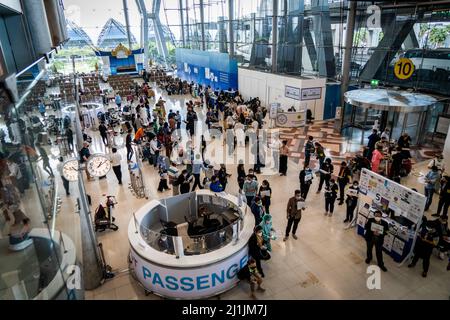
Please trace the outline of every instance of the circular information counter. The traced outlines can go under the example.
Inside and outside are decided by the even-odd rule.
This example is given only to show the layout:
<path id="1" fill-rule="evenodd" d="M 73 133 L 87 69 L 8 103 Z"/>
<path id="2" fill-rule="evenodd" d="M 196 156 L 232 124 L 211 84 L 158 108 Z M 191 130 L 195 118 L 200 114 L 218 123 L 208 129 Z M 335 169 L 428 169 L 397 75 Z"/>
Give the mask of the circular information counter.
<path id="1" fill-rule="evenodd" d="M 130 269 L 146 291 L 171 299 L 202 299 L 217 295 L 234 287 L 238 283 L 237 272 L 247 264 L 248 256 L 248 241 L 253 231 L 255 221 L 250 209 L 243 201 L 234 196 L 224 193 L 214 193 L 208 190 L 200 190 L 195 192 L 149 202 L 135 213 L 129 224 L 128 235 L 131 248 L 129 257 Z"/>

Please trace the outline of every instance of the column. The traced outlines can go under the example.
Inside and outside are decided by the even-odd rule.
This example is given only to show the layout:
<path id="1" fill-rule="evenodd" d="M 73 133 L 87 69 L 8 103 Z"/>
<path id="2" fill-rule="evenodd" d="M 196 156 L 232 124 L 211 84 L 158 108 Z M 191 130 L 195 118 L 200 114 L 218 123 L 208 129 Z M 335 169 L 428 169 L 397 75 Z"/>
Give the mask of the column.
<path id="1" fill-rule="evenodd" d="M 179 6 L 180 24 L 181 32 L 182 46 L 184 47 L 186 46 L 184 25 L 184 21 L 183 4 L 183 0 L 179 0 Z"/>
<path id="2" fill-rule="evenodd" d="M 351 57 L 353 40 L 355 24 L 356 11 L 357 3 L 351 0 L 349 10 L 347 16 L 347 21 L 345 41 L 345 48 L 342 66 L 341 94 L 341 104 L 344 108 L 342 111 L 342 122 L 344 118 L 345 110 L 344 93 L 347 92 L 349 83 Z"/>
<path id="3" fill-rule="evenodd" d="M 131 38 L 130 25 L 128 9 L 127 0 L 123 0 L 123 6 L 125 19 L 127 35 L 128 41 L 129 49 L 132 50 L 132 43 Z"/>
<path id="4" fill-rule="evenodd" d="M 445 172 L 448 176 L 448 172 L 450 171 L 450 126 L 449 129 L 445 142 L 443 153 L 444 161 L 443 161 L 445 168 Z"/>
<path id="5" fill-rule="evenodd" d="M 57 0 L 44 0 L 45 7 L 48 20 L 49 28 L 51 33 L 52 39 L 52 43 L 55 47 L 65 40 L 61 27 L 60 23 L 60 19 Z"/>
<path id="6" fill-rule="evenodd" d="M 46 12 L 43 0 L 36 0 L 32 1 L 22 1 L 22 5 L 24 10 L 24 15 L 26 19 L 30 32 L 32 40 L 36 55 L 39 57 L 51 51 L 52 45 L 52 39 L 50 31 Z"/>
<path id="7" fill-rule="evenodd" d="M 205 39 L 205 35 L 204 16 L 204 4 L 203 0 L 199 0 L 200 12 L 201 33 L 201 47 L 204 52 L 206 49 Z"/>
<path id="8" fill-rule="evenodd" d="M 272 53 L 271 51 L 272 57 L 272 73 L 276 73 L 277 71 L 277 52 L 278 32 L 278 0 L 273 0 L 272 25 Z"/>
<path id="9" fill-rule="evenodd" d="M 235 52 L 234 45 L 234 32 L 233 28 L 234 12 L 234 0 L 228 0 L 228 15 L 229 19 L 228 32 L 229 50 L 229 54 L 232 58 L 233 57 Z"/>

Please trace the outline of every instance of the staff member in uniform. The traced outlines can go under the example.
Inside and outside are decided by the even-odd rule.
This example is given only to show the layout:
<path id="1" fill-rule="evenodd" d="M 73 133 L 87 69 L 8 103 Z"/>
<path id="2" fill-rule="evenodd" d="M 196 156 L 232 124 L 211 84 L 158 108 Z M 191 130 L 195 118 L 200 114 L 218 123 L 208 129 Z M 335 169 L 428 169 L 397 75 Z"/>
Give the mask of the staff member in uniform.
<path id="1" fill-rule="evenodd" d="M 300 183 L 301 196 L 305 201 L 308 193 L 314 177 L 312 170 L 310 169 L 308 163 L 307 165 L 305 160 L 305 165 L 304 169 L 300 171 L 299 177 Z"/>
<path id="2" fill-rule="evenodd" d="M 336 185 L 334 178 L 330 180 L 330 185 L 325 187 L 325 216 L 329 215 L 330 217 L 333 215 L 334 211 L 334 207 L 335 201 L 337 197 L 338 187 L 337 183 Z"/>
<path id="3" fill-rule="evenodd" d="M 358 199 L 359 189 L 359 185 L 358 181 L 354 181 L 353 185 L 349 187 L 346 201 L 347 207 L 346 218 L 344 221 L 344 223 L 348 222 L 352 222 L 354 214 L 354 211 L 357 205 Z"/>
<path id="4" fill-rule="evenodd" d="M 322 165 L 321 163 L 320 170 L 320 178 L 319 187 L 317 193 L 320 193 L 322 189 L 323 184 L 325 181 L 326 186 L 329 187 L 329 182 L 331 178 L 331 176 L 334 170 L 334 166 L 332 165 L 330 157 L 329 159 L 328 157 Z"/>
<path id="5" fill-rule="evenodd" d="M 417 238 L 414 250 L 414 257 L 412 261 L 408 266 L 408 268 L 413 268 L 421 257 L 423 261 L 423 269 L 422 276 L 426 278 L 429 268 L 431 255 L 434 248 L 439 242 L 439 237 L 432 223 L 428 222 L 427 224 L 422 227 L 420 234 Z"/>
<path id="6" fill-rule="evenodd" d="M 133 153 L 132 144 L 132 131 L 133 130 L 129 129 L 126 137 L 126 141 L 127 157 L 127 161 L 130 162 L 131 162 L 132 157 L 134 152 Z"/>
<path id="7" fill-rule="evenodd" d="M 443 216 L 446 217 L 448 216 L 448 210 L 450 203 L 450 178 L 449 176 L 445 176 L 441 179 L 440 183 L 440 187 L 439 200 L 437 211 L 435 214 L 432 214 L 433 217 L 439 217 L 441 213 L 441 212 L 443 208 Z"/>
<path id="8" fill-rule="evenodd" d="M 345 161 L 342 161 L 338 177 L 338 181 L 340 194 L 339 203 L 338 205 L 342 205 L 344 203 L 345 193 L 345 188 L 348 183 L 350 183 L 351 177 L 351 172 Z"/>
<path id="9" fill-rule="evenodd" d="M 386 273 L 387 269 L 384 265 L 382 251 L 384 241 L 384 237 L 387 233 L 389 227 L 387 222 L 382 219 L 382 214 L 379 210 L 374 213 L 374 218 L 369 218 L 365 226 L 365 237 L 367 245 L 367 257 L 365 261 L 369 265 L 373 257 L 373 247 L 375 246 L 376 255 L 378 266 Z"/>
<path id="10" fill-rule="evenodd" d="M 299 207 L 299 205 L 304 205 L 304 200 L 301 196 L 301 190 L 295 190 L 295 196 L 289 199 L 287 206 L 287 218 L 288 222 L 285 235 L 283 241 L 287 241 L 292 227 L 292 235 L 295 240 L 299 239 L 296 235 L 297 228 L 302 216 L 302 211 L 306 207 Z"/>
<path id="11" fill-rule="evenodd" d="M 116 148 L 112 148 L 112 154 L 110 157 L 112 168 L 116 177 L 118 181 L 119 185 L 122 185 L 122 181 L 121 162 L 122 158 L 120 154 L 118 153 Z"/>

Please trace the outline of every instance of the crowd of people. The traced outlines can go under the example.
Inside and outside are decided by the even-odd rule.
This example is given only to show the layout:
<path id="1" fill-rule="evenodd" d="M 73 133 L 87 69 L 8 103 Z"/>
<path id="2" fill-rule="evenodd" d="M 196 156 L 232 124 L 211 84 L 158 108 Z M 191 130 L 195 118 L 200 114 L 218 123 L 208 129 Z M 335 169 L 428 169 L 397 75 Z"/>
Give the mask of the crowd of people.
<path id="1" fill-rule="evenodd" d="M 180 137 L 181 124 L 184 123 L 189 137 L 193 140 L 195 133 L 195 123 L 199 119 L 195 107 L 205 107 L 205 125 L 210 129 L 219 129 L 222 133 L 232 128 L 232 136 L 224 138 L 226 144 L 242 147 L 249 143 L 245 137 L 248 131 L 258 132 L 263 126 L 266 111 L 257 97 L 245 102 L 239 92 L 232 95 L 223 91 L 214 91 L 209 87 L 202 86 L 172 78 L 167 78 L 159 84 L 169 95 L 184 94 L 188 93 L 197 98 L 186 103 L 186 117 L 182 119 L 179 111 L 165 113 L 165 101 L 160 97 L 155 104 L 155 108 L 151 112 L 149 107 L 148 84 L 142 85 L 138 99 L 140 104 L 134 109 L 131 105 L 132 120 L 128 127 L 126 142 L 128 158 L 130 162 L 133 154 L 132 144 L 142 146 L 143 158 L 157 169 L 161 178 L 158 191 L 169 190 L 166 158 L 171 159 L 174 144 L 179 142 L 172 137 Z M 341 161 L 339 168 L 335 170 L 332 159 L 326 155 L 324 146 L 311 136 L 307 138 L 304 148 L 304 166 L 299 173 L 299 188 L 288 201 L 286 212 L 286 229 L 282 240 L 287 242 L 292 235 L 293 240 L 298 240 L 297 229 L 302 217 L 309 191 L 314 179 L 318 178 L 318 194 L 323 193 L 325 216 L 331 217 L 335 210 L 335 203 L 346 206 L 345 224 L 354 222 L 359 194 L 358 174 L 364 167 L 398 182 L 410 172 L 411 156 L 410 150 L 411 138 L 405 133 L 394 143 L 390 141 L 390 133 L 387 128 L 380 135 L 375 129 L 368 138 L 369 142 L 364 153 L 349 161 Z M 259 182 L 257 176 L 264 164 L 264 159 L 257 158 L 254 167 L 246 171 L 243 163 L 238 164 L 236 181 L 255 219 L 254 232 L 249 242 L 249 264 L 240 273 L 241 278 L 250 280 L 252 297 L 254 297 L 256 286 L 261 291 L 265 290 L 261 286 L 264 276 L 262 262 L 271 259 L 272 241 L 278 238 L 272 224 L 273 217 L 270 210 L 272 194 L 272 188 L 267 180 Z M 201 135 L 201 155 L 181 150 L 186 161 L 180 161 L 186 165 L 177 178 L 171 182 L 177 193 L 187 193 L 198 189 L 207 188 L 214 192 L 225 191 L 231 175 L 227 171 L 225 165 L 221 164 L 219 170 L 215 170 L 204 157 L 206 146 L 205 137 Z M 427 209 L 430 207 L 434 191 L 441 189 L 437 216 L 443 212 L 440 222 L 445 220 L 450 202 L 450 177 L 443 175 L 442 155 L 438 155 L 430 164 L 430 172 L 425 178 L 426 183 Z M 385 233 L 366 232 L 367 254 L 366 262 L 370 263 L 372 259 L 372 250 L 375 246 L 378 265 L 383 271 L 387 271 L 382 258 L 382 246 Z M 284 177 L 287 173 L 289 150 L 286 142 L 275 138 L 273 145 L 277 151 L 279 174 Z M 410 266 L 414 266 L 420 256 L 424 259 L 424 275 L 427 271 L 429 259 L 425 244 L 430 242 L 418 240 L 415 250 L 416 254 Z M 442 241 L 443 237 L 448 237 L 448 228 L 443 227 L 440 229 L 441 241 L 437 241 L 435 245 L 440 244 L 442 255 L 448 251 L 448 242 Z M 372 230 L 371 224 L 378 224 L 384 227 L 385 221 L 381 219 L 381 212 L 376 212 L 374 217 L 367 221 L 366 230 Z M 316 169 L 309 168 L 313 156 L 319 164 Z M 106 131 L 102 128 L 101 133 Z"/>

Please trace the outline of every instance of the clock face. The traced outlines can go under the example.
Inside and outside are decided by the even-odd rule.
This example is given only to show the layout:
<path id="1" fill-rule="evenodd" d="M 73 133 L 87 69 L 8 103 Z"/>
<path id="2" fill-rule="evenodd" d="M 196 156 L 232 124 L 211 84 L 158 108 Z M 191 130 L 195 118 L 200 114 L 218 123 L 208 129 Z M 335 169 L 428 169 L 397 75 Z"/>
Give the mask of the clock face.
<path id="1" fill-rule="evenodd" d="M 91 175 L 95 177 L 102 177 L 106 175 L 111 169 L 112 166 L 110 160 L 103 154 L 95 154 L 90 157 L 90 158 L 87 164 L 87 169 L 90 174 Z"/>
<path id="2" fill-rule="evenodd" d="M 78 179 L 78 172 L 79 164 L 77 159 L 70 159 L 66 161 L 65 161 L 63 165 L 62 172 L 64 177 L 69 181 L 77 181 Z"/>

